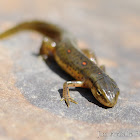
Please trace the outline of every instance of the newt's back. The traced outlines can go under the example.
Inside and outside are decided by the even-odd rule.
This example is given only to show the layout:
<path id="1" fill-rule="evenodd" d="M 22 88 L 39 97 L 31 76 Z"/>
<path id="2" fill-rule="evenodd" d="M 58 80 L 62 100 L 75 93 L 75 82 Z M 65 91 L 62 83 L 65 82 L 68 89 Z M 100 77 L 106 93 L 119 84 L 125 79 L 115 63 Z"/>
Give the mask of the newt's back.
<path id="1" fill-rule="evenodd" d="M 57 46 L 56 47 L 56 52 L 57 58 L 58 56 L 60 60 L 63 61 L 64 64 L 68 66 L 66 67 L 70 67 L 70 69 L 72 69 L 83 75 L 82 77 L 85 79 L 86 78 L 90 77 L 91 74 L 95 74 L 94 75 L 97 77 L 101 77 L 100 76 L 96 76 L 97 75 L 99 74 L 97 73 L 103 73 L 103 71 L 97 67 L 97 65 L 87 57 L 86 57 L 82 51 L 77 48 L 76 49 L 76 45 L 77 45 L 75 41 L 71 40 L 68 40 L 67 38 L 67 42 L 62 42 Z M 77 75 L 72 75 L 73 74 L 69 71 L 68 73 L 73 76 L 76 79 L 81 80 L 83 80 L 76 77 L 75 76 Z"/>

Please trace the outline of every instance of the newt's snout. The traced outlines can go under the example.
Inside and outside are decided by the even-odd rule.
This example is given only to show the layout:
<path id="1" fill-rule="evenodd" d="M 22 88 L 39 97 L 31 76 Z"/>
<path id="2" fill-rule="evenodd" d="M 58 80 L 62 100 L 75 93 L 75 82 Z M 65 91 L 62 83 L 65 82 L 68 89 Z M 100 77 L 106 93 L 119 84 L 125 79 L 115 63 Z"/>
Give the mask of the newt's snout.
<path id="1" fill-rule="evenodd" d="M 95 84 L 95 88 L 92 88 L 91 90 L 96 99 L 102 104 L 108 107 L 112 107 L 116 104 L 118 97 L 118 96 L 120 92 L 118 87 L 115 81 L 109 77 L 107 76 L 102 79 L 98 80 Z"/>

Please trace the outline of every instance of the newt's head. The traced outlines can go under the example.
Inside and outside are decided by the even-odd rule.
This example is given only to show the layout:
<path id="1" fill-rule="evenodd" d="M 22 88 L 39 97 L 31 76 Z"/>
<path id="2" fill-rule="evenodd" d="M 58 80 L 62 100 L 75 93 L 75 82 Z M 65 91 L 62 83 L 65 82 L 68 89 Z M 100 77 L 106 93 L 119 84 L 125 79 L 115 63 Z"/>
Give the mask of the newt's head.
<path id="1" fill-rule="evenodd" d="M 91 90 L 95 98 L 102 104 L 108 107 L 112 107 L 116 104 L 118 96 L 120 92 L 118 87 L 115 81 L 108 76 L 107 76 L 103 77 L 104 78 L 97 80 L 99 81 L 96 81 L 93 87 L 92 89 L 91 87 Z"/>

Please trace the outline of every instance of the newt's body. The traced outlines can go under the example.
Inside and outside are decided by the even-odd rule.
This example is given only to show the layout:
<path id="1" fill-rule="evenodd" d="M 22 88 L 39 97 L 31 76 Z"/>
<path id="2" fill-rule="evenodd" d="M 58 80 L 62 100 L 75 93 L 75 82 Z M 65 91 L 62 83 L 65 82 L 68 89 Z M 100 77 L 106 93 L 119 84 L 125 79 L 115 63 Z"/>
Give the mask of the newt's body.
<path id="1" fill-rule="evenodd" d="M 69 102 L 72 102 L 77 103 L 70 97 L 69 92 L 69 87 L 81 87 L 90 88 L 92 93 L 97 100 L 102 104 L 106 106 L 111 107 L 115 105 L 116 104 L 119 93 L 119 89 L 117 86 L 116 82 L 112 79 L 106 74 L 103 66 L 99 67 L 97 65 L 96 59 L 94 54 L 89 52 L 88 50 L 79 50 L 77 46 L 77 44 L 74 38 L 66 31 L 52 24 L 47 23 L 38 21 L 34 21 L 30 22 L 25 22 L 18 25 L 13 28 L 12 28 L 1 34 L 0 35 L 0 39 L 4 38 L 18 31 L 25 30 L 34 30 L 39 32 L 50 38 L 45 38 L 40 49 L 40 54 L 42 55 L 46 55 L 54 58 L 61 68 L 77 80 L 75 81 L 69 81 L 64 83 L 63 88 L 63 101 L 64 99 L 69 107 Z"/>

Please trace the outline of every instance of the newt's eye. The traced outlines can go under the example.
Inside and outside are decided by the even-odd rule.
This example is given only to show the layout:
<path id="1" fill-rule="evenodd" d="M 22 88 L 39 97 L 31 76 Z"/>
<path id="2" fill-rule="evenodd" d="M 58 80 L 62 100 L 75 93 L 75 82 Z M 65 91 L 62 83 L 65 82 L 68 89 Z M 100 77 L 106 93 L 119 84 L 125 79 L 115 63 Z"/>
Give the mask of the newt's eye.
<path id="1" fill-rule="evenodd" d="M 97 91 L 98 95 L 100 95 L 101 97 L 102 93 L 98 90 Z"/>

